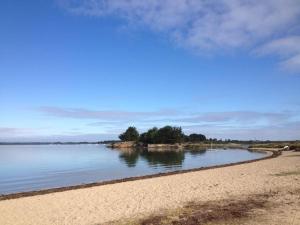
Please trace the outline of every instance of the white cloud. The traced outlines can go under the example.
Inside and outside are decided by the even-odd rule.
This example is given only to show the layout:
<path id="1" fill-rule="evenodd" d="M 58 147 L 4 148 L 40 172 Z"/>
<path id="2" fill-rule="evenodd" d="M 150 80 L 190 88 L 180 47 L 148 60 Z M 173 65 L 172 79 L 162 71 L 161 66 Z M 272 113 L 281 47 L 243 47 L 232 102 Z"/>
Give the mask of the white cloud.
<path id="1" fill-rule="evenodd" d="M 45 107 L 40 107 L 36 110 L 51 116 L 64 118 L 87 119 L 99 119 L 109 121 L 109 122 L 125 120 L 129 120 L 141 118 L 155 117 L 166 116 L 164 115 L 173 116 L 179 114 L 178 110 L 166 109 L 161 110 L 148 112 L 136 111 L 112 110 L 94 110 L 83 108 L 67 108 L 47 106 L 43 106 Z"/>
<path id="2" fill-rule="evenodd" d="M 10 141 L 13 139 L 17 140 L 18 139 L 25 137 L 29 137 L 38 134 L 40 130 L 35 129 L 31 128 L 27 128 L 9 127 L 0 127 L 0 142 L 4 141 L 2 142 Z"/>
<path id="3" fill-rule="evenodd" d="M 300 51 L 300 36 L 290 36 L 288 37 L 282 38 L 273 40 L 259 48 L 256 52 L 259 54 L 263 55 L 270 54 L 276 54 L 280 56 L 285 57 L 295 54 L 299 53 Z"/>
<path id="4" fill-rule="evenodd" d="M 213 1 L 207 6 L 203 7 L 202 11 L 197 14 L 198 15 L 188 30 L 188 32 L 184 34 L 186 42 L 193 47 L 200 48 L 206 47 L 213 48 L 235 48 L 251 46 L 261 41 L 262 41 L 278 32 L 285 32 L 287 24 L 288 25 L 296 24 L 296 22 L 300 12 L 299 2 L 294 0 L 282 1 L 267 0 L 263 1 L 251 0 L 253 1 L 228 0 L 230 1 Z"/>
<path id="5" fill-rule="evenodd" d="M 194 112 L 170 110 L 142 112 L 105 110 L 94 110 L 82 108 L 74 108 L 76 109 L 53 107 L 42 107 L 37 110 L 47 116 L 55 117 L 64 119 L 68 118 L 89 121 L 86 125 L 88 128 L 95 127 L 95 133 L 99 127 L 103 131 L 99 134 L 99 138 L 103 134 L 110 134 L 115 137 L 130 125 L 135 125 L 141 133 L 154 126 L 161 127 L 167 125 L 182 126 L 185 132 L 189 133 L 194 132 L 204 133 L 210 137 L 244 139 L 253 139 L 257 138 L 268 139 L 295 139 L 299 133 L 297 129 L 299 124 L 298 112 L 283 111 L 279 112 L 238 111 L 210 112 Z M 72 133 L 71 137 L 78 132 Z M 297 127 L 293 126 L 298 123 Z M 282 133 L 284 129 L 284 137 Z"/>
<path id="6" fill-rule="evenodd" d="M 276 39 L 262 46 L 258 49 L 256 51 L 257 54 L 262 55 L 268 55 L 273 54 L 277 55 L 282 59 L 281 63 L 280 63 L 283 68 L 293 71 L 300 71 L 300 36 L 288 36 L 288 37 Z"/>
<path id="7" fill-rule="evenodd" d="M 256 126 L 257 123 L 261 123 L 263 122 L 269 124 L 276 124 L 280 123 L 285 122 L 294 117 L 293 113 L 287 112 L 266 112 L 246 111 L 229 111 L 225 112 L 211 112 L 199 114 L 195 114 L 195 116 L 183 118 L 177 120 L 180 121 L 190 123 L 201 123 L 205 122 L 212 123 L 217 123 L 221 122 L 224 124 L 233 122 L 240 125 L 249 124 Z"/>
<path id="8" fill-rule="evenodd" d="M 250 140 L 256 140 L 254 139 L 263 140 L 299 140 L 300 134 L 300 122 L 295 121 L 293 122 L 287 122 L 279 124 L 273 125 L 275 124 L 270 124 L 259 126 L 242 126 L 244 127 L 228 125 L 220 124 L 217 125 L 213 124 L 199 125 L 192 125 L 182 126 L 183 130 L 187 133 L 192 133 L 201 131 L 203 133 L 208 137 L 211 137 L 221 139 L 227 139 Z"/>
<path id="9" fill-rule="evenodd" d="M 282 67 L 287 69 L 293 72 L 295 72 L 300 71 L 300 52 L 299 50 L 299 54 L 296 55 L 290 58 L 289 58 L 281 63 Z"/>
<path id="10" fill-rule="evenodd" d="M 67 118 L 73 119 L 77 119 L 80 123 L 72 123 L 72 128 L 65 128 L 60 131 L 54 123 L 51 127 L 38 128 L 34 129 L 15 127 L 0 127 L 0 142 L 3 141 L 93 141 L 109 139 L 114 139 L 129 126 L 135 125 L 141 133 L 154 126 L 162 127 L 166 125 L 181 126 L 186 134 L 194 132 L 203 133 L 209 137 L 239 139 L 253 139 L 257 138 L 264 139 L 299 139 L 299 131 L 300 124 L 299 111 L 291 112 L 287 111 L 275 112 L 239 111 L 209 112 L 196 113 L 188 112 L 181 112 L 172 110 L 166 111 L 140 112 L 94 110 L 81 108 L 75 109 L 52 107 L 43 107 L 36 109 L 45 116 L 56 117 L 63 120 L 57 120 L 58 124 L 67 123 Z M 88 124 L 81 126 L 80 120 Z"/>
<path id="11" fill-rule="evenodd" d="M 118 17 L 136 26 L 143 26 L 152 30 L 165 33 L 179 45 L 201 53 L 221 50 L 244 49 L 252 49 L 261 46 L 265 53 L 274 54 L 285 54 L 285 45 L 288 49 L 299 48 L 299 36 L 291 36 L 296 29 L 300 21 L 300 4 L 299 0 L 266 0 L 262 1 L 258 0 L 178 0 L 117 0 L 58 0 L 61 5 L 73 13 L 99 17 L 110 16 Z M 300 67 L 298 57 L 292 56 L 283 63 L 284 67 L 296 69 Z"/>

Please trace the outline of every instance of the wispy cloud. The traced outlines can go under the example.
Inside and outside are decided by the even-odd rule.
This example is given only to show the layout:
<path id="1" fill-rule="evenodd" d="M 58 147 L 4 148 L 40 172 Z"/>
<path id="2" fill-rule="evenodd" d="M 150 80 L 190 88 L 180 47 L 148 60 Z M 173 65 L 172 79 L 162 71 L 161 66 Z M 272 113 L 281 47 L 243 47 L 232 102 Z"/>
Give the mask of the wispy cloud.
<path id="1" fill-rule="evenodd" d="M 35 131 L 33 129 L 27 128 L 23 128 L 7 127 L 0 127 L 0 136 L 8 136 L 13 134 L 13 135 L 17 134 L 18 135 L 27 134 L 31 134 Z"/>
<path id="2" fill-rule="evenodd" d="M 0 141 L 14 141 L 24 137 L 30 137 L 35 135 L 38 134 L 38 130 L 31 128 L 10 127 L 0 127 Z"/>
<path id="3" fill-rule="evenodd" d="M 271 112 L 266 112 L 244 111 L 228 111 L 226 112 L 213 112 L 203 113 L 198 115 L 180 119 L 179 121 L 194 123 L 205 122 L 235 122 L 244 124 L 247 123 L 253 123 L 260 122 L 264 121 L 268 123 L 275 123 L 284 122 L 291 118 L 293 114 L 289 112 L 277 112 L 279 113 Z"/>
<path id="4" fill-rule="evenodd" d="M 237 111 L 211 112 L 194 112 L 171 110 L 162 110 L 146 112 L 123 111 L 121 110 L 93 110 L 86 108 L 76 108 L 46 107 L 41 107 L 37 109 L 43 116 L 50 117 L 55 117 L 58 119 L 52 127 L 31 129 L 19 127 L 0 127 L 0 141 L 93 141 L 109 139 L 116 139 L 119 133 L 123 132 L 128 126 L 135 125 L 141 133 L 154 126 L 160 127 L 166 125 L 181 126 L 187 134 L 194 132 L 203 133 L 209 137 L 239 139 L 253 139 L 257 138 L 262 139 L 300 139 L 300 121 L 299 112 L 284 111 L 280 112 Z M 71 128 L 66 127 L 59 132 L 54 126 L 64 123 L 68 124 L 67 119 L 78 120 L 78 123 L 73 120 Z M 79 127 L 75 126 L 80 123 Z"/>
<path id="5" fill-rule="evenodd" d="M 13 133 L 17 131 L 17 129 L 15 128 L 4 127 L 0 127 L 0 134 L 11 133 Z"/>
<path id="6" fill-rule="evenodd" d="M 154 117 L 170 115 L 175 115 L 179 113 L 175 110 L 168 110 L 168 109 L 149 112 L 142 112 L 134 111 L 136 112 L 117 110 L 95 110 L 80 108 L 72 108 L 50 107 L 41 107 L 37 109 L 37 110 L 46 114 L 47 115 L 56 117 L 69 118 L 88 119 L 92 119 L 107 120 L 103 122 L 112 121 L 117 121 L 124 120 L 141 118 Z"/>
<path id="7" fill-rule="evenodd" d="M 290 36 L 286 37 L 273 40 L 257 49 L 256 53 L 260 55 L 269 55 L 273 54 L 277 55 L 282 59 L 281 64 L 282 67 L 289 70 L 294 71 L 300 71 L 300 36 Z"/>
<path id="8" fill-rule="evenodd" d="M 238 126 L 220 125 L 209 124 L 205 125 L 191 125 L 183 126 L 183 128 L 186 132 L 191 133 L 196 132 L 200 130 L 204 133 L 209 137 L 224 139 L 230 139 L 247 140 L 252 139 L 252 140 L 256 139 L 263 140 L 300 140 L 300 121 L 296 122 L 290 122 L 274 125 L 270 124 L 262 126 L 246 126 L 240 127 Z"/>
<path id="9" fill-rule="evenodd" d="M 68 131 L 56 131 L 55 129 L 49 132 L 50 127 L 46 128 L 33 128 L 11 127 L 0 127 L 0 142 L 35 142 L 46 141 L 44 142 L 51 141 L 98 141 L 105 140 L 116 139 L 120 130 L 118 132 L 114 132 L 114 130 L 108 130 L 113 132 L 112 133 L 108 132 L 84 132 L 77 128 L 75 129 L 73 128 Z"/>
<path id="10" fill-rule="evenodd" d="M 290 111 L 272 112 L 246 111 L 203 112 L 194 112 L 171 110 L 162 110 L 146 112 L 140 112 L 116 110 L 95 110 L 80 108 L 41 107 L 37 110 L 47 116 L 55 117 L 64 119 L 68 119 L 66 118 L 90 121 L 85 125 L 93 129 L 100 129 L 103 134 L 110 134 L 115 137 L 130 125 L 135 125 L 142 132 L 154 126 L 163 126 L 167 124 L 178 126 L 182 126 L 186 133 L 197 132 L 203 133 L 210 137 L 226 138 L 247 139 L 261 138 L 266 139 L 275 139 L 280 137 L 279 133 L 285 133 L 287 137 L 295 138 L 299 133 L 295 126 L 299 121 L 299 113 Z"/>
<path id="11" fill-rule="evenodd" d="M 52 107 L 45 106 L 37 109 L 40 112 L 47 116 L 62 118 L 79 119 L 88 119 L 97 120 L 88 124 L 92 126 L 113 125 L 117 125 L 129 123 L 135 121 L 140 123 L 151 124 L 167 122 L 184 122 L 188 123 L 223 122 L 250 123 L 262 121 L 269 123 L 278 123 L 287 121 L 295 116 L 294 112 L 287 111 L 279 112 L 269 112 L 247 111 L 234 111 L 212 112 L 195 112 L 179 111 L 174 109 L 151 111 L 134 111 L 112 110 L 93 110 L 85 108 L 74 108 Z"/>
<path id="12" fill-rule="evenodd" d="M 113 134 L 105 133 L 99 134 L 101 133 L 80 133 L 74 134 L 71 133 L 67 134 L 60 134 L 44 135 L 34 134 L 28 135 L 30 134 L 24 135 L 12 135 L 12 134 L 5 136 L 1 136 L 0 138 L 0 142 L 59 142 L 57 141 L 63 142 L 67 142 L 88 141 L 92 141 L 92 142 L 96 141 L 109 140 L 113 140 L 117 139 L 117 136 L 114 132 Z"/>
<path id="13" fill-rule="evenodd" d="M 268 53 L 277 55 L 278 51 L 284 52 L 284 46 L 288 46 L 289 49 L 298 48 L 299 44 L 299 34 L 300 8 L 299 0 L 266 0 L 262 1 L 258 0 L 213 0 L 209 1 L 203 0 L 121 0 L 58 0 L 61 6 L 76 14 L 102 17 L 107 16 L 115 16 L 127 21 L 129 25 L 146 27 L 156 32 L 162 32 L 166 34 L 179 45 L 201 53 L 205 52 L 224 53 L 225 50 L 246 49 L 252 50 L 261 47 Z M 287 68 L 300 71 L 299 51 L 288 56 L 281 64 Z"/>

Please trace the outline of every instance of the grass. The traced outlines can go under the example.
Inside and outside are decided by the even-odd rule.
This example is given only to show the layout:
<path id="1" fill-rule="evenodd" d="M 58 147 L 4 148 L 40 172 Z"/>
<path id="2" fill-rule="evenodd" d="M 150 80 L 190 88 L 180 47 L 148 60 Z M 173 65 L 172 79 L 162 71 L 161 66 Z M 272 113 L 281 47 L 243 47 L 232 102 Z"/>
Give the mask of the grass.
<path id="1" fill-rule="evenodd" d="M 253 148 L 282 148 L 286 146 L 289 146 L 291 151 L 292 150 L 300 151 L 300 142 L 298 141 L 294 141 L 290 142 L 274 142 L 266 143 L 254 144 L 248 147 Z"/>
<path id="2" fill-rule="evenodd" d="M 111 225 L 180 225 L 197 225 L 224 222 L 229 225 L 230 224 L 236 224 L 237 221 L 241 222 L 241 220 L 247 219 L 251 214 L 254 209 L 259 209 L 266 208 L 266 203 L 269 201 L 267 200 L 275 194 L 273 193 L 263 194 L 251 195 L 244 199 L 231 199 L 215 201 L 203 202 L 191 202 L 183 206 L 183 207 L 172 210 L 161 212 L 158 214 L 154 214 L 144 218 L 136 220 L 117 221 L 108 223 Z"/>
<path id="3" fill-rule="evenodd" d="M 298 155 L 290 155 L 284 157 L 300 157 L 300 155 L 296 154 Z"/>
<path id="4" fill-rule="evenodd" d="M 285 211 L 285 205 L 294 205 L 295 212 L 300 207 L 298 199 L 299 199 L 300 189 L 296 187 L 296 189 L 272 191 L 260 194 L 256 194 L 245 196 L 241 198 L 234 198 L 221 200 L 202 202 L 191 202 L 179 208 L 170 210 L 161 211 L 155 214 L 144 217 L 140 214 L 140 219 L 124 219 L 103 224 L 101 225 L 223 225 L 252 224 L 274 224 L 272 223 L 261 223 L 260 218 L 271 213 L 276 216 L 279 210 L 271 211 L 279 207 L 281 211 Z M 282 197 L 286 200 L 282 202 Z M 289 213 L 288 213 L 288 215 L 294 215 Z"/>

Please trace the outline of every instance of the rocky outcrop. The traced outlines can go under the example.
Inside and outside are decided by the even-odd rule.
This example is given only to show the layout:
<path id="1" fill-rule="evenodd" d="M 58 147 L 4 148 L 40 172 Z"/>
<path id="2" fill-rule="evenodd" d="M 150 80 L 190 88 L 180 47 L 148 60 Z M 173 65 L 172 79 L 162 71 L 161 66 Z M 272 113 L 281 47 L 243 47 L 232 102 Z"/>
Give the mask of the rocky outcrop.
<path id="1" fill-rule="evenodd" d="M 107 145 L 107 147 L 116 148 L 121 148 L 119 149 L 126 148 L 133 148 L 137 147 L 137 146 L 136 142 L 132 141 L 128 141 L 126 142 L 120 142 L 112 143 L 109 145 Z"/>
<path id="2" fill-rule="evenodd" d="M 158 151 L 175 150 L 182 150 L 184 149 L 184 145 L 180 144 L 148 144 L 147 148 L 149 152 L 150 151 Z"/>
<path id="3" fill-rule="evenodd" d="M 244 148 L 246 147 L 239 144 L 229 143 L 224 144 L 224 143 L 211 144 L 209 143 L 186 143 L 166 144 L 153 144 L 143 145 L 142 143 L 138 143 L 133 141 L 129 141 L 127 142 L 117 142 L 107 145 L 107 147 L 119 149 L 126 149 L 133 148 L 131 149 L 138 148 L 146 148 L 150 151 L 163 151 L 170 150 L 179 151 L 187 149 L 191 150 L 192 149 L 198 149 L 217 148 Z"/>

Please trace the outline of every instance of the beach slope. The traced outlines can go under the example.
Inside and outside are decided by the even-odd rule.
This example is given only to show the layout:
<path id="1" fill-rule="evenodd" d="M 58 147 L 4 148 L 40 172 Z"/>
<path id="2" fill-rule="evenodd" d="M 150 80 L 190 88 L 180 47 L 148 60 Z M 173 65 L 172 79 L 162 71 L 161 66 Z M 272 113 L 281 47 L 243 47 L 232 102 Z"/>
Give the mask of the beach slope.
<path id="1" fill-rule="evenodd" d="M 127 220 L 136 221 L 159 213 L 182 208 L 192 202 L 199 204 L 213 202 L 222 202 L 226 205 L 227 200 L 244 200 L 249 196 L 258 196 L 272 193 L 273 202 L 278 203 L 273 210 L 266 210 L 260 217 L 274 222 L 265 224 L 277 224 L 276 221 L 300 224 L 300 207 L 299 203 L 300 183 L 300 152 L 284 152 L 280 157 L 250 163 L 226 167 L 153 178 L 120 183 L 73 190 L 0 201 L 0 224 L 10 225 L 41 224 L 46 225 L 77 224 L 85 224 L 120 223 Z M 290 201 L 278 201 L 282 199 L 290 199 Z M 251 213 L 256 213 L 255 209 L 251 209 Z M 213 224 L 214 221 L 205 221 L 208 223 Z M 263 212 L 261 207 L 258 211 Z M 281 218 L 276 219 L 276 215 Z"/>

